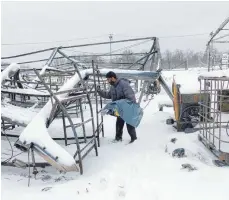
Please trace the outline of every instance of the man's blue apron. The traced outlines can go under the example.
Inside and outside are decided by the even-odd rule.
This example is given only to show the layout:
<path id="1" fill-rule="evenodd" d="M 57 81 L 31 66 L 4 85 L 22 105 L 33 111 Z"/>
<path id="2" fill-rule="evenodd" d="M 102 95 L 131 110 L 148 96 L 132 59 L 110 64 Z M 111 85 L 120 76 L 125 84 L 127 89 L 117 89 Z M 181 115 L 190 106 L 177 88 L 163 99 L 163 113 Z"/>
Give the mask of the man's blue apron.
<path id="1" fill-rule="evenodd" d="M 131 102 L 131 101 L 125 99 L 121 99 L 107 104 L 102 110 L 102 113 L 105 114 L 109 114 L 114 116 L 121 117 L 126 123 L 131 125 L 135 127 L 135 128 L 139 125 L 141 120 L 143 116 L 143 110 L 140 106 L 139 104 Z"/>

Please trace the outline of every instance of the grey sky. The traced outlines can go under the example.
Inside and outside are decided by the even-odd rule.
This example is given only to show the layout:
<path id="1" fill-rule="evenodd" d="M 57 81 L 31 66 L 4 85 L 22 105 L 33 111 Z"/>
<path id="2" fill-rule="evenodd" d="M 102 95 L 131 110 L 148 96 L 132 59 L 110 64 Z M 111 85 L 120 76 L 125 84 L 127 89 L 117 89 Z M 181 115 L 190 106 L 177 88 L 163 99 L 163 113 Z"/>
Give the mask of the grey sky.
<path id="1" fill-rule="evenodd" d="M 75 40 L 70 42 L 58 43 L 51 43 L 35 45 L 2 46 L 2 56 L 7 56 L 38 49 L 61 45 L 76 44 L 108 40 L 108 33 L 114 33 L 114 39 L 123 39 L 128 37 L 145 36 L 157 36 L 160 40 L 161 50 L 170 49 L 192 49 L 196 51 L 204 50 L 209 34 L 195 37 L 174 38 L 159 38 L 164 36 L 185 35 L 203 33 L 209 33 L 217 28 L 229 15 L 229 2 L 2 2 L 1 15 L 2 29 L 1 33 L 2 43 L 17 43 L 38 42 L 62 40 L 67 40 L 75 38 L 80 38 L 102 36 L 88 40 Z M 109 48 L 104 49 L 97 47 L 98 48 L 77 49 L 80 51 L 109 51 Z M 150 46 L 145 46 L 141 48 L 147 48 Z"/>

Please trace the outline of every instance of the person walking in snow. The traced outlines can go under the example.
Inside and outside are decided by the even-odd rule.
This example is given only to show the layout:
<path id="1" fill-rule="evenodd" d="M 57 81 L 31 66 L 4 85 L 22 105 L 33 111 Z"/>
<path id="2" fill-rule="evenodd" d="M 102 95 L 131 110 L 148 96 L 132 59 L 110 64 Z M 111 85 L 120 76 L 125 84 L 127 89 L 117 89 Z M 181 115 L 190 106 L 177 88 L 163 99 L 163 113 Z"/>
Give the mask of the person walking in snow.
<path id="1" fill-rule="evenodd" d="M 98 94 L 102 97 L 108 99 L 112 99 L 110 100 L 114 101 L 122 99 L 126 99 L 136 103 L 135 93 L 134 92 L 130 85 L 128 80 L 124 79 L 119 79 L 113 71 L 111 71 L 107 73 L 106 76 L 108 82 L 111 86 L 109 91 L 102 91 L 99 86 L 98 89 Z M 117 116 L 116 125 L 116 134 L 114 142 L 121 141 L 122 141 L 123 129 L 125 122 L 122 118 L 118 117 Z M 136 132 L 135 127 L 131 126 L 130 124 L 126 124 L 127 128 L 127 130 L 131 138 L 131 139 L 130 143 L 134 142 L 137 138 L 136 136 Z"/>

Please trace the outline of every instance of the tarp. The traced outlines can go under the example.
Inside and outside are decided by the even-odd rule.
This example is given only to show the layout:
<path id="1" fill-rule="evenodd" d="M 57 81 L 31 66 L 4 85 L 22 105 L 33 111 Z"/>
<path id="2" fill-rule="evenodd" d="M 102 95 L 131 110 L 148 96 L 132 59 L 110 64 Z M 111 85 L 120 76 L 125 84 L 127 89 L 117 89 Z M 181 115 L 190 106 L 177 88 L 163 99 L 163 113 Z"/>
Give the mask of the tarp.
<path id="1" fill-rule="evenodd" d="M 123 99 L 119 100 L 109 103 L 103 108 L 102 113 L 104 113 L 119 117 L 121 117 L 126 123 L 131 125 L 135 127 L 137 127 L 140 123 L 143 116 L 143 110 L 138 103 L 134 103 L 126 99 Z"/>

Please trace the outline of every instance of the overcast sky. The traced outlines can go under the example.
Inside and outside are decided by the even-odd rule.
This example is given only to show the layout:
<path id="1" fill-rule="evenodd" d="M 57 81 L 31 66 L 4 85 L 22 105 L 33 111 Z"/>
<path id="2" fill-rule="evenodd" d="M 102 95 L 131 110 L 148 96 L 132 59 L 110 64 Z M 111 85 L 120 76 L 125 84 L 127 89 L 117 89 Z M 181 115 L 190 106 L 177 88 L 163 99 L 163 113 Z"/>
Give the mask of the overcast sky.
<path id="1" fill-rule="evenodd" d="M 192 49 L 196 51 L 200 51 L 205 49 L 206 43 L 209 38 L 209 33 L 215 30 L 229 15 L 229 2 L 2 2 L 1 13 L 1 30 L 2 56 L 7 56 L 38 49 L 61 45 L 76 44 L 108 40 L 109 33 L 114 33 L 114 39 L 123 39 L 128 37 L 149 36 L 155 36 L 159 37 L 160 41 L 161 50 L 170 49 L 170 50 L 179 49 Z M 60 43 L 53 43 L 26 45 L 13 45 L 7 46 L 2 44 L 27 43 L 66 40 L 72 39 L 76 40 Z M 163 38 L 163 36 L 170 36 L 191 35 L 193 34 L 206 34 L 193 37 L 171 38 Z M 80 51 L 106 51 L 98 46 L 97 48 L 77 49 Z M 88 40 L 78 39 L 76 38 L 92 38 Z M 105 49 L 109 52 L 109 46 Z"/>

